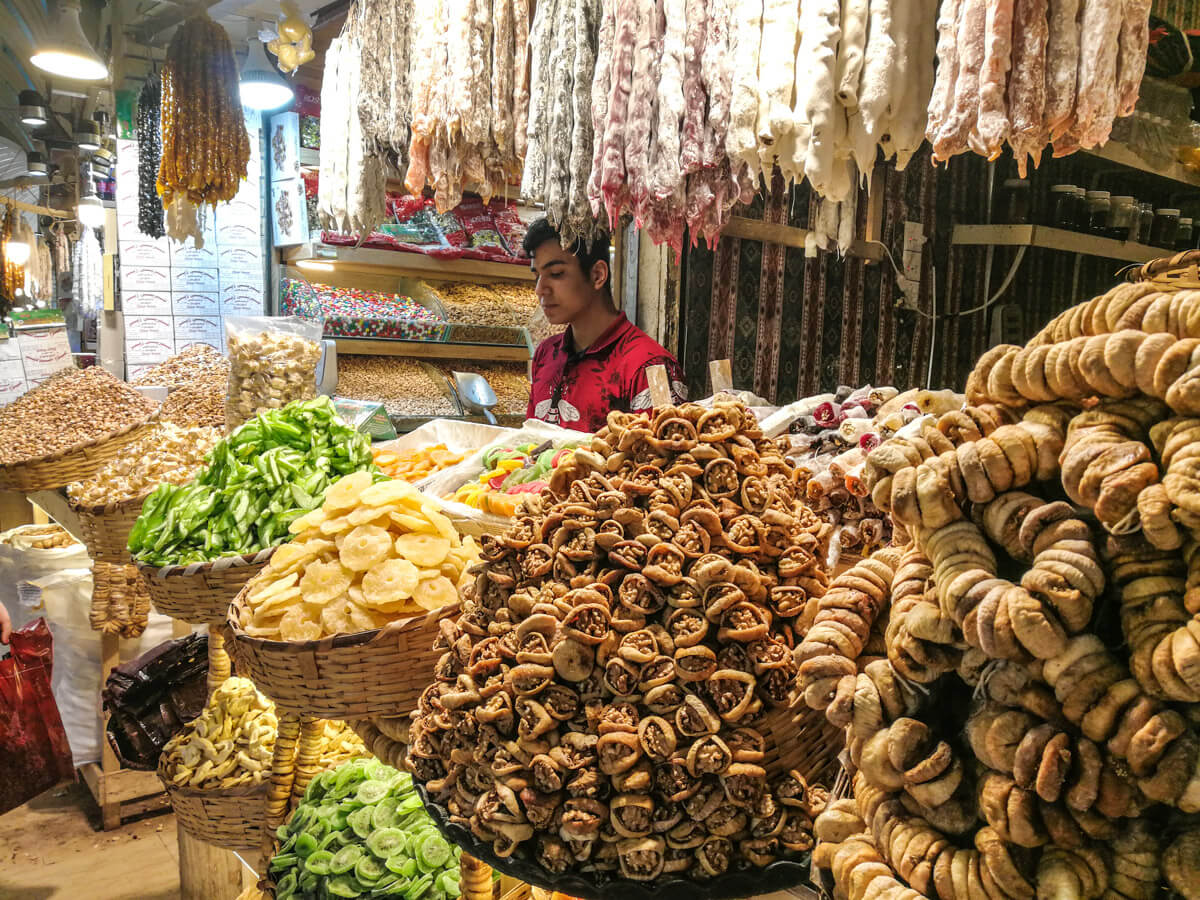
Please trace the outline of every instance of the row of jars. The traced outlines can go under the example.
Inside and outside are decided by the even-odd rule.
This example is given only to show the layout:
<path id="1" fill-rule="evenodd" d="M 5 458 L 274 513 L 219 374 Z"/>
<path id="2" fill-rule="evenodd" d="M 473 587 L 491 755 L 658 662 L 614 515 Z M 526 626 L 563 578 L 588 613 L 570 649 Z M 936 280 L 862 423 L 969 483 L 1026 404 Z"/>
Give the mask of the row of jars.
<path id="1" fill-rule="evenodd" d="M 1126 241 L 1175 250 L 1194 249 L 1200 236 L 1200 222 L 1194 227 L 1192 218 L 1181 216 L 1181 210 L 1172 208 L 1156 208 L 1149 202 L 1140 202 L 1132 196 L 1114 195 L 1107 191 L 1087 191 L 1070 183 L 1051 186 L 1051 201 L 1041 224 Z M 1030 182 L 1020 179 L 1005 180 L 1007 221 L 1011 224 L 1030 224 Z"/>

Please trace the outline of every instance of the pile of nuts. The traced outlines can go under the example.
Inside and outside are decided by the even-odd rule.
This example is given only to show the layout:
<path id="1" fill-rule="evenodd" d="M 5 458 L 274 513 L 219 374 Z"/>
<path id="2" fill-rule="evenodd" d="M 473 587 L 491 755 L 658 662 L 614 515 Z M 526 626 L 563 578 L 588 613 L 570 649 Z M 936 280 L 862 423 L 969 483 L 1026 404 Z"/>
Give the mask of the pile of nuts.
<path id="1" fill-rule="evenodd" d="M 225 429 L 232 431 L 264 409 L 279 409 L 296 400 L 310 399 L 316 396 L 316 368 L 321 356 L 320 342 L 282 331 L 263 331 L 249 336 L 232 333 L 228 336 L 230 371 L 225 411 Z"/>
<path id="2" fill-rule="evenodd" d="M 404 357 L 380 357 L 357 355 L 339 356 L 337 396 L 353 399 L 383 402 L 388 414 L 398 416 L 454 416 L 459 414 L 458 408 L 450 398 L 445 382 L 436 382 L 424 365 L 418 360 Z"/>
<path id="3" fill-rule="evenodd" d="M 116 378 L 98 365 L 85 369 L 64 369 L 10 404 L 0 409 L 0 466 L 34 460 L 72 449 L 104 438 L 146 421 L 155 410 L 155 404 L 138 391 Z"/>
<path id="4" fill-rule="evenodd" d="M 91 507 L 128 500 L 148 494 L 160 483 L 182 484 L 190 480 L 204 464 L 204 457 L 221 437 L 220 431 L 214 427 L 181 428 L 169 423 L 159 423 L 129 446 L 128 450 L 105 465 L 89 480 L 68 485 L 68 496 L 72 504 L 78 507 Z"/>
<path id="5" fill-rule="evenodd" d="M 180 388 L 211 376 L 218 376 L 223 379 L 228 377 L 230 366 L 228 361 L 215 349 L 205 344 L 193 344 L 180 353 L 146 371 L 131 383 L 138 386 L 160 385 L 173 389 Z"/>
<path id="6" fill-rule="evenodd" d="M 502 415 L 524 416 L 528 406 L 531 387 L 525 364 L 521 363 L 497 363 L 483 364 L 468 360 L 438 360 L 436 365 L 453 385 L 453 371 L 477 373 L 485 378 L 492 387 L 497 397 L 498 403 L 493 412 Z"/>
<path id="7" fill-rule="evenodd" d="M 228 379 L 227 374 L 208 375 L 171 392 L 160 408 L 158 419 L 164 422 L 170 422 L 183 427 L 202 426 L 223 427 L 225 422 L 225 399 Z"/>
<path id="8" fill-rule="evenodd" d="M 36 549 L 41 550 L 58 549 L 68 547 L 78 542 L 67 531 L 56 524 L 22 526 L 0 537 L 0 544 L 5 544 L 21 551 Z"/>

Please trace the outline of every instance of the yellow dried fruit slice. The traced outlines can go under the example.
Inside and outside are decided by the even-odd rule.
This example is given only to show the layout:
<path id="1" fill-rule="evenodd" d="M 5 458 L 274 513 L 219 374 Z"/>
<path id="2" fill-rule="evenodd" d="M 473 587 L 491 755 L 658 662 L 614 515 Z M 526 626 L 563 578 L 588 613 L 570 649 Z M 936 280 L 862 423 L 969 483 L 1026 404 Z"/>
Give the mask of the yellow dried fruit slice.
<path id="1" fill-rule="evenodd" d="M 367 471 L 358 471 L 345 476 L 333 484 L 326 492 L 322 507 L 327 514 L 351 509 L 357 506 L 360 497 L 364 491 L 372 485 L 374 477 Z"/>
<path id="2" fill-rule="evenodd" d="M 320 612 L 320 621 L 324 633 L 329 635 L 349 633 L 355 630 L 350 620 L 348 608 L 350 602 L 349 595 L 347 594 L 330 601 Z"/>
<path id="3" fill-rule="evenodd" d="M 451 521 L 432 504 L 428 503 L 423 503 L 420 508 L 421 512 L 435 527 L 438 533 L 450 541 L 452 546 L 457 546 L 460 542 L 459 536 Z"/>
<path id="4" fill-rule="evenodd" d="M 251 581 L 247 594 L 247 598 L 253 606 L 266 598 L 295 586 L 300 581 L 298 573 L 291 573 L 283 577 L 261 576 Z"/>
<path id="5" fill-rule="evenodd" d="M 360 506 L 345 517 L 354 526 L 371 523 L 386 528 L 390 523 L 388 508 L 384 508 L 365 506 Z"/>
<path id="6" fill-rule="evenodd" d="M 364 506 L 377 507 L 390 506 L 403 502 L 405 498 L 419 497 L 418 492 L 408 483 L 402 480 L 393 480 L 375 483 L 362 492 L 359 498 L 359 503 Z"/>
<path id="7" fill-rule="evenodd" d="M 321 525 L 328 517 L 326 513 L 323 509 L 319 508 L 310 511 L 293 521 L 289 526 L 289 533 L 296 535 L 310 528 L 315 528 Z"/>
<path id="8" fill-rule="evenodd" d="M 349 619 L 355 631 L 368 631 L 381 627 L 389 621 L 387 617 L 374 615 L 370 610 L 351 601 L 348 606 Z"/>
<path id="9" fill-rule="evenodd" d="M 349 516 L 338 516 L 338 517 L 326 519 L 319 527 L 320 533 L 327 536 L 335 535 L 350 530 L 353 526 L 349 520 Z"/>
<path id="10" fill-rule="evenodd" d="M 306 561 L 319 555 L 321 547 L 313 545 L 316 542 L 285 543 L 276 548 L 268 565 L 269 569 L 276 572 L 287 569 L 298 561 Z"/>
<path id="11" fill-rule="evenodd" d="M 285 609 L 301 599 L 302 593 L 300 587 L 294 587 L 274 593 L 262 600 L 255 608 L 256 622 L 260 616 L 267 616 L 274 610 L 281 610 Z"/>
<path id="12" fill-rule="evenodd" d="M 353 573 L 336 560 L 325 563 L 311 563 L 299 583 L 304 602 L 323 604 L 346 592 L 353 580 Z"/>
<path id="13" fill-rule="evenodd" d="M 391 522 L 406 532 L 438 534 L 438 529 L 433 523 L 419 516 L 410 513 L 393 511 L 389 515 Z"/>
<path id="14" fill-rule="evenodd" d="M 392 558 L 382 561 L 371 567 L 362 578 L 362 592 L 363 602 L 369 607 L 378 608 L 383 605 L 410 598 L 419 582 L 417 567 L 409 560 Z"/>
<path id="15" fill-rule="evenodd" d="M 413 598 L 424 610 L 435 610 L 454 603 L 458 601 L 458 593 L 454 584 L 448 579 L 443 576 L 439 576 L 421 581 L 413 592 Z"/>
<path id="16" fill-rule="evenodd" d="M 286 641 L 305 641 L 319 639 L 322 635 L 322 629 L 320 624 L 306 618 L 302 610 L 298 609 L 293 609 L 280 620 L 279 631 L 281 638 Z"/>
<path id="17" fill-rule="evenodd" d="M 391 536 L 387 530 L 373 525 L 360 525 L 349 533 L 339 547 L 339 554 L 342 564 L 353 571 L 365 571 L 388 557 L 391 549 Z"/>
<path id="18" fill-rule="evenodd" d="M 430 568 L 438 566 L 446 559 L 451 547 L 451 542 L 444 537 L 418 533 L 402 534 L 395 541 L 395 551 L 416 566 L 422 568 Z"/>

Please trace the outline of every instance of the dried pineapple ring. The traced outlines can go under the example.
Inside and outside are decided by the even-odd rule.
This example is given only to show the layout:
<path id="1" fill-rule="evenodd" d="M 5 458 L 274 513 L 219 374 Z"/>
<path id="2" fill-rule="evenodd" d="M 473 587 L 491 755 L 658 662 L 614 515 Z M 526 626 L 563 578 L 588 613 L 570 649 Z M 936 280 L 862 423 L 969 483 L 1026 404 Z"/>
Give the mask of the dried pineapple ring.
<path id="1" fill-rule="evenodd" d="M 458 533 L 450 519 L 438 510 L 433 504 L 423 503 L 420 508 L 421 513 L 433 524 L 439 534 L 449 540 L 452 546 L 457 546 L 460 541 Z"/>
<path id="2" fill-rule="evenodd" d="M 375 525 L 360 525 L 351 531 L 339 547 L 339 556 L 343 565 L 350 570 L 357 572 L 365 571 L 388 557 L 392 539 L 388 531 Z"/>
<path id="3" fill-rule="evenodd" d="M 350 621 L 348 609 L 349 602 L 349 594 L 331 600 L 322 610 L 320 616 L 321 625 L 326 634 L 350 633 L 355 629 Z"/>
<path id="4" fill-rule="evenodd" d="M 365 524 L 374 524 L 386 528 L 390 522 L 389 515 L 389 509 L 376 507 L 363 506 L 356 509 L 345 517 L 348 522 L 354 526 Z"/>
<path id="5" fill-rule="evenodd" d="M 323 604 L 346 592 L 353 580 L 353 573 L 336 560 L 326 563 L 310 563 L 300 583 L 303 602 Z"/>
<path id="6" fill-rule="evenodd" d="M 323 503 L 323 509 L 327 513 L 343 510 L 348 510 L 356 506 L 362 493 L 373 484 L 373 479 L 370 472 L 358 471 L 345 476 L 333 484 L 326 493 Z"/>
<path id="7" fill-rule="evenodd" d="M 359 504 L 371 507 L 381 507 L 398 504 L 406 498 L 418 498 L 418 504 L 420 495 L 408 482 L 401 480 L 391 480 L 373 484 L 362 492 L 358 499 Z"/>
<path id="8" fill-rule="evenodd" d="M 397 552 L 414 565 L 421 568 L 433 568 L 439 566 L 446 560 L 451 548 L 451 542 L 445 537 L 423 534 L 403 534 L 396 538 L 395 547 Z"/>
<path id="9" fill-rule="evenodd" d="M 439 576 L 422 581 L 413 592 L 413 599 L 424 609 L 432 611 L 454 603 L 458 601 L 458 595 L 457 590 L 453 582 L 443 576 Z"/>
<path id="10" fill-rule="evenodd" d="M 328 516 L 322 507 L 312 510 L 296 519 L 289 526 L 289 533 L 296 535 L 308 529 L 318 527 L 327 520 Z"/>
<path id="11" fill-rule="evenodd" d="M 388 559 L 376 564 L 367 571 L 362 580 L 362 597 L 365 604 L 371 607 L 377 607 L 411 597 L 419 582 L 419 577 L 416 565 L 407 559 Z"/>

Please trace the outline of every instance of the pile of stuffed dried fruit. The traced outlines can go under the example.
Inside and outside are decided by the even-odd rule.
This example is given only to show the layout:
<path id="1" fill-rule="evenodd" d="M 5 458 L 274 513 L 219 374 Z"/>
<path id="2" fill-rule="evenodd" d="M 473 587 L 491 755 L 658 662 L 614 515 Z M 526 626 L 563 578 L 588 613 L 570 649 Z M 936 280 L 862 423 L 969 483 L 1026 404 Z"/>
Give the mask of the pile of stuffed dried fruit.
<path id="1" fill-rule="evenodd" d="M 669 873 L 702 880 L 811 849 L 812 818 L 824 808 L 827 792 L 794 772 L 770 778 L 765 766 L 767 712 L 785 705 L 796 674 L 791 648 L 809 596 L 822 594 L 828 579 L 822 565 L 830 529 L 795 497 L 792 468 L 743 405 L 718 403 L 711 411 L 693 405 L 665 409 L 653 419 L 614 412 L 586 449 L 581 447 L 545 493 L 526 501 L 504 537 L 484 539 L 475 581 L 464 590 L 462 616 L 443 622 L 437 681 L 422 694 L 410 733 L 409 764 L 432 798 L 499 855 L 530 857 L 551 874 L 577 869 L 648 881 Z"/>

